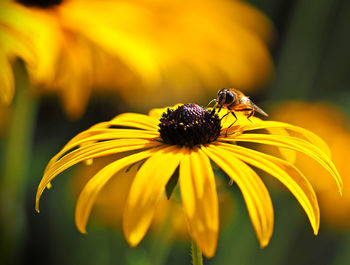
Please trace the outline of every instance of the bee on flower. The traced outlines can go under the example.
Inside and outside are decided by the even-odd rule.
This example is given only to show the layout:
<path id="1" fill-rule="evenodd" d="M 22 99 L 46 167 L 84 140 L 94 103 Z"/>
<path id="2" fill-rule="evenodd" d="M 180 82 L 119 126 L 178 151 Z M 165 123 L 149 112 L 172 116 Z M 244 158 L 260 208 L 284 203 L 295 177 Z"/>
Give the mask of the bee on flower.
<path id="1" fill-rule="evenodd" d="M 248 119 L 253 116 L 255 112 L 257 112 L 267 117 L 269 115 L 259 107 L 247 96 L 237 89 L 233 88 L 225 88 L 219 90 L 217 94 L 217 99 L 213 99 L 209 104 L 209 105 L 213 102 L 215 102 L 214 109 L 219 107 L 218 112 L 220 112 L 222 108 L 226 108 L 234 117 L 237 120 L 235 113 L 235 111 L 244 113 Z"/>
<path id="2" fill-rule="evenodd" d="M 124 170 L 135 163 L 143 162 L 136 173 L 128 192 L 122 218 L 124 235 L 130 246 L 136 246 L 143 239 L 153 220 L 161 197 L 172 182 L 179 186 L 182 204 L 189 227 L 191 237 L 205 256 L 212 257 L 216 251 L 219 229 L 219 204 L 215 177 L 211 162 L 215 163 L 239 188 L 245 201 L 250 218 L 261 247 L 265 247 L 269 242 L 273 232 L 274 220 L 274 211 L 269 193 L 264 183 L 251 166 L 261 169 L 274 177 L 287 187 L 298 201 L 308 217 L 315 235 L 318 233 L 320 218 L 319 206 L 314 190 L 307 177 L 291 163 L 286 160 L 249 148 L 240 146 L 239 143 L 248 142 L 288 149 L 305 154 L 321 165 L 335 181 L 340 192 L 342 188 L 342 180 L 330 158 L 328 146 L 317 136 L 306 129 L 285 123 L 273 121 L 263 121 L 255 117 L 251 117 L 254 123 L 249 122 L 243 114 L 237 112 L 237 122 L 229 128 L 231 134 L 226 134 L 227 127 L 232 124 L 232 119 L 220 119 L 225 113 L 217 114 L 209 109 L 207 110 L 195 104 L 181 104 L 170 108 L 150 110 L 149 115 L 130 113 L 121 114 L 110 121 L 97 124 L 77 135 L 64 146 L 61 151 L 50 160 L 38 188 L 36 198 L 36 210 L 39 211 L 39 200 L 46 187 L 59 174 L 73 165 L 95 158 L 121 153 L 122 157 L 106 165 L 89 180 L 81 192 L 77 201 L 75 215 L 76 225 L 81 233 L 86 233 L 86 226 L 92 209 L 99 194 L 117 172 Z M 283 134 L 271 134 L 273 129 L 285 130 L 298 134 L 300 137 Z M 174 181 L 174 172 L 178 169 L 179 175 Z M 263 128 L 271 133 L 259 133 Z"/>

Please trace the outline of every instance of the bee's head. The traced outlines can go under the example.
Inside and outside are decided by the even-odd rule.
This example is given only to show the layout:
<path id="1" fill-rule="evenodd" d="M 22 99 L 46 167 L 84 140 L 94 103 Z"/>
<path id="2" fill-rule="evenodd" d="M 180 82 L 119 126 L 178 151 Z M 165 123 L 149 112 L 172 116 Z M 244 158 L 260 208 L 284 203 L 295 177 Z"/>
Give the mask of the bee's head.
<path id="1" fill-rule="evenodd" d="M 227 106 L 233 103 L 235 99 L 235 98 L 232 92 L 228 89 L 222 89 L 218 91 L 217 97 L 217 101 L 219 105 L 223 106 Z"/>

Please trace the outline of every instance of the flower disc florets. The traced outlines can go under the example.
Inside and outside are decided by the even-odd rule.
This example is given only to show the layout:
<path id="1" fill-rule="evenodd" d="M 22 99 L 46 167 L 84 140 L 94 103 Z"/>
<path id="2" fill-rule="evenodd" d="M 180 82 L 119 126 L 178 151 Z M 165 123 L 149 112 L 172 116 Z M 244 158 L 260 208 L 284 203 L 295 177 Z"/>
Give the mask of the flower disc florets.
<path id="1" fill-rule="evenodd" d="M 17 0 L 17 2 L 22 4 L 26 6 L 38 7 L 43 8 L 48 8 L 52 6 L 59 5 L 64 0 Z"/>
<path id="2" fill-rule="evenodd" d="M 162 114 L 162 118 L 160 119 L 159 128 L 160 135 L 164 142 L 168 144 L 191 147 L 196 145 L 209 143 L 214 141 L 219 137 L 221 128 L 220 120 L 217 114 L 210 112 L 195 104 L 185 104 L 180 106 L 175 110 L 168 110 Z"/>

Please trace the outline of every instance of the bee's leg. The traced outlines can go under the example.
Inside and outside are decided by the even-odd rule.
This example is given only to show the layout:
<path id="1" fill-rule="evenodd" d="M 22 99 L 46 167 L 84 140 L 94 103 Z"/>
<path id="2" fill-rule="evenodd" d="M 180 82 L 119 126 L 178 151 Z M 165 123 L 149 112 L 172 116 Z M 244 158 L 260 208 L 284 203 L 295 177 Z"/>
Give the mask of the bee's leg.
<path id="1" fill-rule="evenodd" d="M 247 118 L 250 122 L 254 124 L 255 123 L 251 120 L 249 118 L 253 116 L 255 112 L 254 110 L 251 110 L 247 117 Z"/>
<path id="2" fill-rule="evenodd" d="M 220 105 L 218 112 L 219 113 L 221 111 L 222 107 L 222 105 Z"/>
<path id="3" fill-rule="evenodd" d="M 233 126 L 236 122 L 238 119 L 236 115 L 233 110 L 229 107 L 226 108 L 228 108 L 230 112 L 226 114 L 226 115 L 230 113 L 234 116 L 235 120 L 233 123 L 228 126 L 226 130 L 225 137 L 227 137 L 229 128 Z"/>
<path id="4" fill-rule="evenodd" d="M 220 121 L 224 119 L 223 118 L 230 114 L 231 113 L 235 118 L 236 119 L 234 123 L 236 122 L 237 118 L 235 114 L 231 108 L 229 107 L 226 108 L 229 110 L 229 111 L 221 117 Z"/>
<path id="5" fill-rule="evenodd" d="M 213 107 L 212 112 L 211 110 L 211 114 L 212 116 L 215 112 L 215 110 L 218 104 L 216 101 L 216 103 Z"/>
<path id="6" fill-rule="evenodd" d="M 229 113 L 230 115 L 230 112 L 229 112 L 227 112 L 227 113 L 223 115 L 220 119 L 221 122 L 225 116 L 226 117 Z"/>
<path id="7" fill-rule="evenodd" d="M 212 102 L 215 102 L 216 104 L 214 105 L 214 109 L 217 104 L 217 101 L 216 99 L 212 99 L 205 108 L 206 110 Z"/>
<path id="8" fill-rule="evenodd" d="M 233 125 L 238 119 L 236 115 L 233 110 L 229 107 L 227 107 L 230 111 L 230 113 L 234 116 L 235 120 L 232 124 Z"/>

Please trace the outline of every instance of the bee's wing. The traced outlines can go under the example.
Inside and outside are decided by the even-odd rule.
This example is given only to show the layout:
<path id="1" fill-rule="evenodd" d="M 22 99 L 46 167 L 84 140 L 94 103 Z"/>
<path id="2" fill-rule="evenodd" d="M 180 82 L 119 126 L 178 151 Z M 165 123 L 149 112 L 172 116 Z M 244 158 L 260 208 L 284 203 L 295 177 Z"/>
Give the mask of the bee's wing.
<path id="1" fill-rule="evenodd" d="M 253 107 L 255 111 L 267 117 L 268 117 L 268 114 L 265 112 L 259 107 L 250 100 L 250 102 Z"/>

